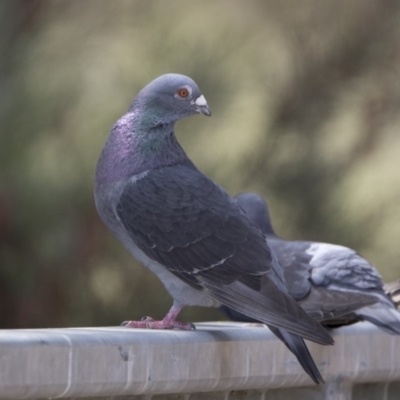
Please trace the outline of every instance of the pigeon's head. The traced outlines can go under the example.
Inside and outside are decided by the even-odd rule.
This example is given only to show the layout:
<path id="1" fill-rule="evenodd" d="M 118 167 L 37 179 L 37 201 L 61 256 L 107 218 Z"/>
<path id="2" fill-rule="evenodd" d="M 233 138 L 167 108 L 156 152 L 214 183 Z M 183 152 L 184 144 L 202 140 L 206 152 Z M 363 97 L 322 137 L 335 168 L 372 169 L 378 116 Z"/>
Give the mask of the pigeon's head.
<path id="1" fill-rule="evenodd" d="M 148 116 L 154 118 L 161 123 L 170 123 L 191 115 L 198 113 L 211 117 L 211 112 L 203 95 L 195 82 L 190 78 L 186 76 L 177 74 L 168 74 L 158 77 L 141 90 L 133 105 L 138 104 L 142 107 L 145 107 L 145 112 L 152 114 Z"/>
<path id="2" fill-rule="evenodd" d="M 237 203 L 245 212 L 247 216 L 251 222 L 259 227 L 264 234 L 271 234 L 275 235 L 271 222 L 269 210 L 266 201 L 259 195 L 255 193 L 244 192 L 234 196 Z"/>

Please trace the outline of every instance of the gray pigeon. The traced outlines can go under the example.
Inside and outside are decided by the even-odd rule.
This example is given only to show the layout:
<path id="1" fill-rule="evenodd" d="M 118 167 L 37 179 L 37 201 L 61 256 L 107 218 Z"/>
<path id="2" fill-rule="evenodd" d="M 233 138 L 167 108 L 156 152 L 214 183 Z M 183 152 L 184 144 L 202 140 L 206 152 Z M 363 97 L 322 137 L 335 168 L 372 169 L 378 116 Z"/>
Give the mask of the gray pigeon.
<path id="1" fill-rule="evenodd" d="M 270 246 L 275 252 L 280 264 L 283 269 L 289 293 L 310 315 L 327 326 L 338 326 L 364 320 L 371 322 L 381 329 L 391 334 L 400 334 L 400 314 L 390 297 L 385 292 L 380 275 L 372 265 L 353 250 L 347 247 L 325 243 L 301 241 L 287 241 L 278 237 L 273 230 L 267 205 L 263 198 L 253 193 L 243 193 L 235 197 L 237 202 L 247 214 L 250 220 L 259 227 L 265 235 Z M 233 319 L 248 320 L 247 316 L 239 316 L 233 311 L 225 310 Z"/>
<path id="2" fill-rule="evenodd" d="M 185 76 L 174 74 L 168 74 L 155 79 L 140 92 L 125 115 L 119 119 L 111 130 L 98 162 L 96 173 L 95 192 L 96 207 L 103 221 L 132 254 L 159 277 L 174 300 L 172 307 L 162 321 L 155 321 L 148 317 L 141 321 L 128 321 L 123 324 L 130 327 L 161 329 L 192 329 L 194 325 L 176 321 L 177 316 L 184 306 L 198 306 L 217 307 L 224 305 L 279 329 L 283 336 L 299 338 L 303 337 L 321 344 L 332 344 L 333 340 L 327 331 L 313 319 L 288 295 L 281 268 L 271 252 L 262 233 L 249 220 L 245 213 L 223 189 L 201 173 L 189 159 L 177 141 L 174 132 L 175 121 L 194 114 L 211 115 L 206 100 L 193 80 Z M 313 379 L 322 383 L 322 378 L 312 361 L 316 370 Z"/>

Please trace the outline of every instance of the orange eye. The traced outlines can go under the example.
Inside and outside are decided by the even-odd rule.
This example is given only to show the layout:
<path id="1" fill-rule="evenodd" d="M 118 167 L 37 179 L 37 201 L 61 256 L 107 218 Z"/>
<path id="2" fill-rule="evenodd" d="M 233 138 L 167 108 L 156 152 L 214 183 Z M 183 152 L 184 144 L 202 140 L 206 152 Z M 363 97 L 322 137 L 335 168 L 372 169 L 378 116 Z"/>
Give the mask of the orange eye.
<path id="1" fill-rule="evenodd" d="M 188 89 L 184 88 L 182 88 L 178 90 L 178 95 L 182 98 L 186 98 L 189 94 L 189 93 Z"/>

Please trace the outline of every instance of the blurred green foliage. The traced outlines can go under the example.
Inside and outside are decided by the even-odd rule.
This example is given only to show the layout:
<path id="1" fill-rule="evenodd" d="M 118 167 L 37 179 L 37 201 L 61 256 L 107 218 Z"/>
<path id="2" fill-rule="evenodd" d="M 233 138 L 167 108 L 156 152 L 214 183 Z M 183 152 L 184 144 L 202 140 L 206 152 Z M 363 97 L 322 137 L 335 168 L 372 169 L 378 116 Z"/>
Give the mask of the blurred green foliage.
<path id="1" fill-rule="evenodd" d="M 93 204 L 93 178 L 96 162 L 110 127 L 127 109 L 138 91 L 156 76 L 169 72 L 186 73 L 198 82 L 213 112 L 212 119 L 193 117 L 179 123 L 176 131 L 184 148 L 200 169 L 232 193 L 251 190 L 259 192 L 269 200 L 276 229 L 284 238 L 326 241 L 354 247 L 375 264 L 386 280 L 399 278 L 400 198 L 399 158 L 400 154 L 400 2 L 386 0 L 302 0 L 245 0 L 190 1 L 136 0 L 16 0 L 0 3 L 0 328 L 111 325 L 146 315 L 162 317 L 172 302 L 159 281 L 133 259 L 101 223 Z M 192 320 L 221 318 L 215 310 L 187 309 L 182 319 Z"/>

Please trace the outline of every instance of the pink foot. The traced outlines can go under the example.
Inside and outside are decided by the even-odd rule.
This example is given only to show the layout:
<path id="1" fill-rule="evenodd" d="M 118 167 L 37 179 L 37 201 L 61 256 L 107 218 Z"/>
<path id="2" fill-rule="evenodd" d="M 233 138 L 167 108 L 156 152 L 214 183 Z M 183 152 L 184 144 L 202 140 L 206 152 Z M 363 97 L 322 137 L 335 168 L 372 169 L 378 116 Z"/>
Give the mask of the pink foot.
<path id="1" fill-rule="evenodd" d="M 165 319 L 157 321 L 149 317 L 145 317 L 140 321 L 125 321 L 120 325 L 131 328 L 157 329 L 170 329 L 191 330 L 196 330 L 194 324 L 168 320 Z"/>
<path id="2" fill-rule="evenodd" d="M 173 306 L 164 318 L 163 320 L 156 321 L 150 317 L 145 317 L 140 321 L 125 321 L 120 325 L 132 328 L 155 329 L 169 329 L 192 330 L 196 330 L 195 326 L 191 323 L 187 323 L 176 321 L 177 316 L 183 307 L 179 307 Z"/>

